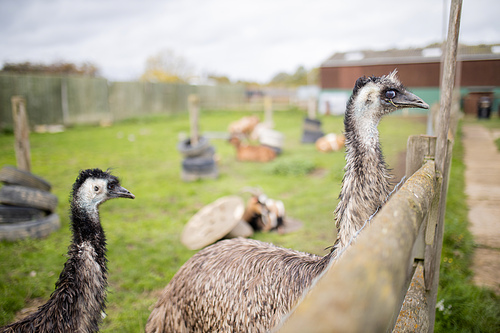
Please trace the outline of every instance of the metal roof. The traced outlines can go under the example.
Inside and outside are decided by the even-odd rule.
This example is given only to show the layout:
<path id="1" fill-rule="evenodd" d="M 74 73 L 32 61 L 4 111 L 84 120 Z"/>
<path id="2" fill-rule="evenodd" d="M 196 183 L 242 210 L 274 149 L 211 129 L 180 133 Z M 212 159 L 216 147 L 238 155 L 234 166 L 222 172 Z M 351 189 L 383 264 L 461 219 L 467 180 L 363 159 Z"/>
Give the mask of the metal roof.
<path id="1" fill-rule="evenodd" d="M 364 50 L 349 52 L 342 52 L 334 54 L 320 65 L 322 67 L 342 67 L 351 66 L 372 65 L 414 63 L 441 62 L 441 44 L 434 44 L 424 48 L 394 49 L 380 51 L 368 50 Z M 458 61 L 487 60 L 491 60 L 500 59 L 500 44 L 484 45 L 478 45 L 472 46 L 460 44 L 458 49 L 458 53 L 457 57 Z"/>

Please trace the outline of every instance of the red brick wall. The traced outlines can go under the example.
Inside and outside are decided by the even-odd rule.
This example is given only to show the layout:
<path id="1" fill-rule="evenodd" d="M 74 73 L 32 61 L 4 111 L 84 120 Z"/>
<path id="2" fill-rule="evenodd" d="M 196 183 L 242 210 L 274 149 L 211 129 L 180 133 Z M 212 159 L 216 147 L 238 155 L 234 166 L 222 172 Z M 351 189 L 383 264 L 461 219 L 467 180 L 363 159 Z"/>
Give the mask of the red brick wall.
<path id="1" fill-rule="evenodd" d="M 373 75 L 378 76 L 387 74 L 397 68 L 400 79 L 405 86 L 412 87 L 438 87 L 440 80 L 440 64 L 437 62 L 429 63 L 400 64 L 388 65 L 379 65 L 336 67 L 324 67 L 320 68 L 320 84 L 323 89 L 352 89 L 357 78 L 364 75 L 369 76 Z M 500 86 L 500 60 L 484 60 L 482 61 L 468 61 L 462 62 L 461 72 L 461 87 L 476 86 Z"/>
<path id="2" fill-rule="evenodd" d="M 500 86 L 500 60 L 484 60 L 482 61 L 471 61 L 463 62 L 461 74 L 461 86 L 465 87 L 472 86 Z"/>

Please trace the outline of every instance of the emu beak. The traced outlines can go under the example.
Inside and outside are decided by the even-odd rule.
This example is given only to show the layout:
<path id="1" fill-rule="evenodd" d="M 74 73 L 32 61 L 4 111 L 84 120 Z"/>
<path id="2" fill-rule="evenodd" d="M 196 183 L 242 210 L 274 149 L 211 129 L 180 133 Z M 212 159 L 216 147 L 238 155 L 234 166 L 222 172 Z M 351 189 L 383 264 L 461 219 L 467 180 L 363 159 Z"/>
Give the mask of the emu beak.
<path id="1" fill-rule="evenodd" d="M 421 98 L 410 92 L 406 91 L 404 94 L 398 94 L 392 101 L 398 108 L 409 107 L 428 109 L 429 109 L 429 105 L 422 100 Z"/>
<path id="2" fill-rule="evenodd" d="M 117 186 L 111 193 L 114 197 L 119 198 L 126 198 L 135 199 L 135 196 L 125 188 L 120 186 Z"/>

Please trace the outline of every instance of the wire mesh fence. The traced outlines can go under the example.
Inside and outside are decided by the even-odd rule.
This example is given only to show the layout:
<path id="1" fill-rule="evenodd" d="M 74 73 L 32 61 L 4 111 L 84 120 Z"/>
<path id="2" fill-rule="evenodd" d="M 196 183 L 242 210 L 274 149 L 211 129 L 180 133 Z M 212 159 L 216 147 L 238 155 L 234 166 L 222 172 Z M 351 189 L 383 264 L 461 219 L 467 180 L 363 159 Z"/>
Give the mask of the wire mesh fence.
<path id="1" fill-rule="evenodd" d="M 68 76 L 24 75 L 0 74 L 0 128 L 12 127 L 12 113 L 11 96 L 21 95 L 27 100 L 27 110 L 30 126 L 53 124 L 66 125 L 106 122 L 136 117 L 151 114 L 170 114 L 182 112 L 187 112 L 187 96 L 194 93 L 199 95 L 202 109 L 241 109 L 246 101 L 245 86 L 236 84 L 211 86 L 141 82 L 111 82 L 101 78 L 88 78 Z"/>

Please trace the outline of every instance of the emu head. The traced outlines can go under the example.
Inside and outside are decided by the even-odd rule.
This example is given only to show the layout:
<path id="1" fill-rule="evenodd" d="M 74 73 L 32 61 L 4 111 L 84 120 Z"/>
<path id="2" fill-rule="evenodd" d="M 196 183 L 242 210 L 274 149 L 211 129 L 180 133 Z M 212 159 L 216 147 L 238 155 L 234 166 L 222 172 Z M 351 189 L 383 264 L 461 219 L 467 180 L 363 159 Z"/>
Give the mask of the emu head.
<path id="1" fill-rule="evenodd" d="M 73 199 L 77 204 L 78 206 L 87 207 L 97 207 L 104 202 L 110 199 L 117 198 L 128 198 L 133 199 L 136 197 L 126 189 L 120 185 L 118 178 L 112 175 L 107 170 L 106 172 L 99 169 L 89 169 L 81 171 L 73 187 Z"/>
<path id="2" fill-rule="evenodd" d="M 362 77 L 357 80 L 351 98 L 349 102 L 350 110 L 356 118 L 360 117 L 376 119 L 379 120 L 382 116 L 398 109 L 411 107 L 428 109 L 429 105 L 425 103 L 422 99 L 407 90 L 401 83 L 397 77 L 397 72 L 396 70 L 388 75 L 379 77 Z"/>

